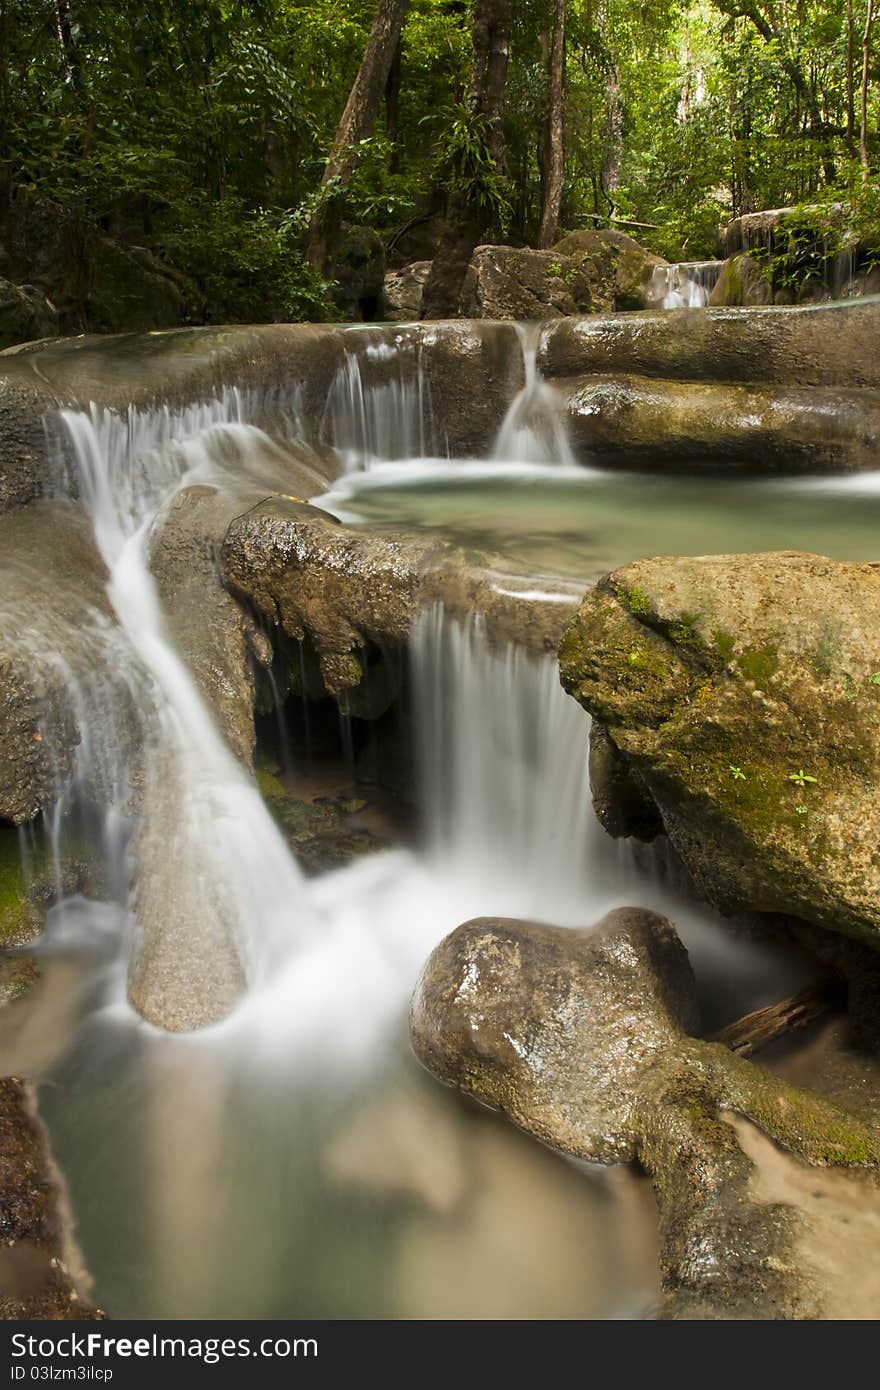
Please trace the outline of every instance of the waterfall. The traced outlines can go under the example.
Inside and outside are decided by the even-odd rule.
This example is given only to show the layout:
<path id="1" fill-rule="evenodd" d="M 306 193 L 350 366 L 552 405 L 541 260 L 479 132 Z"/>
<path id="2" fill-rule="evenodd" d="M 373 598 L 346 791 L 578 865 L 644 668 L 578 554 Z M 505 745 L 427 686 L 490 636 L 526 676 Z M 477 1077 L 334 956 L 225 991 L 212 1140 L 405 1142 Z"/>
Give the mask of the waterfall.
<path id="1" fill-rule="evenodd" d="M 436 454 L 429 385 L 423 370 L 417 339 L 396 339 L 391 343 L 354 343 L 347 353 L 333 380 L 328 396 L 321 436 L 339 453 L 345 473 L 363 472 L 378 464 Z"/>
<path id="2" fill-rule="evenodd" d="M 710 261 L 677 263 L 656 266 L 652 274 L 651 297 L 661 309 L 705 307 L 719 278 L 723 261 Z"/>
<path id="3" fill-rule="evenodd" d="M 561 691 L 555 655 L 535 656 L 511 644 L 491 645 L 483 617 L 474 614 L 465 625 L 449 617 L 438 604 L 420 618 L 411 645 L 415 681 L 421 802 L 426 822 L 427 854 L 439 873 L 460 875 L 479 899 L 479 910 L 577 923 L 590 920 L 603 839 L 591 807 L 587 768 L 588 720 L 578 705 Z"/>
<path id="4" fill-rule="evenodd" d="M 575 459 L 568 440 L 566 415 L 562 399 L 554 387 L 542 378 L 537 366 L 537 355 L 540 344 L 541 324 L 517 324 L 516 328 L 521 346 L 524 371 L 524 385 L 511 402 L 499 429 L 492 456 L 496 461 L 532 465 L 559 465 L 574 466 Z"/>
<path id="5" fill-rule="evenodd" d="M 241 398 L 234 392 L 223 398 L 178 414 L 132 415 L 126 420 L 107 411 L 63 412 L 62 419 L 79 493 L 92 521 L 97 547 L 109 573 L 107 591 L 127 647 L 123 663 L 137 671 L 144 767 L 119 774 L 118 782 L 137 782 L 142 825 L 136 837 L 132 904 L 137 924 L 130 990 L 145 1015 L 179 1031 L 202 1025 L 228 1013 L 245 984 L 265 977 L 310 927 L 312 913 L 300 874 L 254 783 L 227 746 L 185 664 L 168 639 L 147 555 L 152 525 L 169 495 L 190 481 L 222 478 L 232 455 L 265 459 L 272 442 L 240 422 Z M 86 748 L 100 747 L 103 758 L 125 757 L 110 729 L 81 709 Z"/>

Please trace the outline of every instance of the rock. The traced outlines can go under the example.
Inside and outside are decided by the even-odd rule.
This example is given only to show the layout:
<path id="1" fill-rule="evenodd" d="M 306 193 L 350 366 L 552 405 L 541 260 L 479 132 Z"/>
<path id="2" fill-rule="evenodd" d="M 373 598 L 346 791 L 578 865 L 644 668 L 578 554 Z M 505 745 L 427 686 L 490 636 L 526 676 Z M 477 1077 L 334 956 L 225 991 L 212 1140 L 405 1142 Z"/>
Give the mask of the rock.
<path id="1" fill-rule="evenodd" d="M 203 696 L 239 760 L 249 767 L 252 761 L 254 740 L 254 681 L 249 658 L 249 632 L 253 625 L 239 605 L 221 583 L 217 554 L 229 524 L 248 504 L 241 496 L 228 496 L 211 487 L 197 486 L 177 492 L 165 513 L 160 517 L 151 543 L 150 564 L 176 650 L 183 656 Z"/>
<path id="2" fill-rule="evenodd" d="M 471 292 L 462 302 L 462 316 L 498 320 L 540 320 L 586 312 L 592 307 L 588 281 L 574 260 L 556 251 L 541 251 L 487 245 L 477 247 L 472 258 L 475 281 Z"/>
<path id="3" fill-rule="evenodd" d="M 605 728 L 609 737 L 655 802 L 670 840 L 706 897 L 723 909 L 784 913 L 880 947 L 880 861 L 877 854 L 880 824 L 880 568 L 792 552 L 750 555 L 644 560 L 615 571 L 586 596 L 559 649 L 561 682 Z"/>
<path id="4" fill-rule="evenodd" d="M 766 305 L 774 302 L 773 288 L 765 269 L 759 260 L 748 252 L 742 252 L 732 256 L 725 261 L 718 280 L 710 296 L 709 302 L 711 306 Z"/>
<path id="5" fill-rule="evenodd" d="M 15 285 L 0 277 L 0 349 L 16 344 L 55 335 L 58 331 L 58 315 L 52 303 L 42 291 L 31 285 Z"/>
<path id="6" fill-rule="evenodd" d="M 747 385 L 734 383 L 665 381 L 645 376 L 590 376 L 561 381 L 557 388 L 566 402 L 570 439 L 578 453 L 641 470 L 728 469 L 752 472 L 840 473 L 875 468 L 880 440 L 880 391 L 859 389 Z"/>
<path id="7" fill-rule="evenodd" d="M 669 921 L 643 910 L 623 908 L 611 913 L 592 930 L 572 930 L 509 920 L 479 919 L 461 926 L 437 947 L 422 972 L 411 1006 L 410 1031 L 416 1055 L 439 1079 L 496 1108 L 547 1145 L 586 1160 L 613 1163 L 638 1159 L 651 1175 L 660 1208 L 661 1271 L 666 1292 L 665 1316 L 762 1317 L 818 1317 L 822 1305 L 809 1272 L 794 1265 L 793 1252 L 802 1227 L 792 1208 L 755 1199 L 750 1189 L 756 1170 L 724 1117 L 729 1112 L 751 1120 L 765 1133 L 812 1164 L 838 1163 L 880 1170 L 880 1134 L 828 1100 L 788 1085 L 721 1047 L 687 1036 L 697 1023 L 695 988 L 686 953 Z"/>
<path id="8" fill-rule="evenodd" d="M 41 502 L 0 519 L 0 713 L 0 819 L 21 825 L 55 800 L 69 778 L 80 737 L 71 700 L 71 682 L 92 669 L 96 636 L 91 627 L 110 617 L 104 589 L 104 570 L 93 543 L 90 524 L 76 506 L 62 502 Z"/>
<path id="9" fill-rule="evenodd" d="M 589 776 L 593 806 L 598 819 L 606 831 L 615 838 L 630 837 L 650 842 L 663 832 L 662 820 L 656 805 L 635 771 L 628 763 L 602 725 L 592 722 L 590 732 L 589 755 Z"/>
<path id="10" fill-rule="evenodd" d="M 383 242 L 377 233 L 368 227 L 345 224 L 337 253 L 331 269 L 331 278 L 337 282 L 332 296 L 337 307 L 347 320 L 371 322 L 382 317 L 382 300 L 385 275 L 385 255 Z"/>
<path id="11" fill-rule="evenodd" d="M 73 1245 L 69 1221 L 65 1219 L 63 1197 L 58 1176 L 51 1161 L 44 1135 L 36 1117 L 32 1088 L 15 1077 L 0 1078 L 0 1317 L 6 1320 L 90 1320 L 104 1318 L 103 1312 L 90 1306 L 77 1289 L 79 1258 Z"/>
<path id="12" fill-rule="evenodd" d="M 753 384 L 759 362 L 761 386 L 833 386 L 847 389 L 880 387 L 880 304 L 858 301 L 805 307 L 795 314 L 785 307 L 769 307 L 755 311 L 715 308 L 644 313 L 635 318 L 618 316 L 563 319 L 544 330 L 538 355 L 538 367 L 548 379 L 597 374 L 605 376 L 630 375 L 681 383 L 720 382 Z"/>
<path id="13" fill-rule="evenodd" d="M 747 252 L 757 247 L 765 248 L 773 244 L 775 234 L 784 218 L 796 212 L 794 207 L 783 207 L 744 214 L 730 221 L 721 231 L 721 239 L 724 250 L 728 256 L 733 256 L 741 252 Z"/>
<path id="14" fill-rule="evenodd" d="M 249 509 L 231 523 L 222 544 L 221 559 L 224 582 L 260 616 L 317 654 L 323 687 L 348 713 L 369 718 L 381 713 L 396 688 L 378 675 L 366 690 L 361 686 L 372 652 L 403 646 L 418 616 L 435 602 L 443 602 L 449 612 L 465 617 L 474 610 L 482 614 L 492 635 L 540 651 L 554 649 L 575 600 L 566 604 L 563 593 L 535 594 L 526 576 L 503 573 L 449 543 L 423 535 L 410 536 L 347 528 L 313 508 L 277 497 Z M 311 697 L 316 693 L 311 673 L 307 671 Z"/>
<path id="15" fill-rule="evenodd" d="M 385 277 L 383 291 L 383 318 L 387 321 L 413 322 L 419 319 L 424 286 L 430 273 L 432 262 L 430 260 L 411 263 L 395 270 L 389 270 Z"/>
<path id="16" fill-rule="evenodd" d="M 662 258 L 648 251 L 631 237 L 615 229 L 590 229 L 568 234 L 552 250 L 574 261 L 589 281 L 591 298 L 596 309 L 601 312 L 644 309 L 652 306 L 652 279 L 655 267 L 668 264 Z"/>
<path id="17" fill-rule="evenodd" d="M 97 237 L 89 248 L 89 285 L 84 308 L 84 325 L 89 331 L 98 333 L 145 332 L 176 327 L 185 322 L 194 300 L 194 292 L 178 274 L 145 248 L 125 245 L 108 237 Z"/>

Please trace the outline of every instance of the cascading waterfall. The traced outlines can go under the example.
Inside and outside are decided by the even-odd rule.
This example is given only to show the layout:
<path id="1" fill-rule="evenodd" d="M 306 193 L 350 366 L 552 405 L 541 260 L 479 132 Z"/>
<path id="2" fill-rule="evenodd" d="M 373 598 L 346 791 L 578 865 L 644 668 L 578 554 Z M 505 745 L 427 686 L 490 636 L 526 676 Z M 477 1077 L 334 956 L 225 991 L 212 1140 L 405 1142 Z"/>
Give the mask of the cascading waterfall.
<path id="1" fill-rule="evenodd" d="M 353 343 L 335 377 L 329 393 L 321 434 L 341 457 L 345 473 L 368 470 L 377 464 L 436 455 L 429 384 L 423 371 L 417 338 L 386 343 Z"/>
<path id="2" fill-rule="evenodd" d="M 485 911 L 583 923 L 589 913 L 593 886 L 591 846 L 599 847 L 600 832 L 591 808 L 586 755 L 587 722 L 580 708 L 561 690 L 554 656 L 534 656 L 512 644 L 492 645 L 480 615 L 462 625 L 437 605 L 422 616 L 413 637 L 412 658 L 416 687 L 419 768 L 429 859 L 441 874 L 453 874 L 469 885 Z"/>
<path id="3" fill-rule="evenodd" d="M 514 398 L 501 424 L 492 454 L 493 459 L 501 462 L 530 465 L 555 465 L 574 466 L 576 462 L 569 442 L 565 415 L 558 392 L 541 376 L 537 364 L 541 330 L 541 324 L 517 324 L 516 329 L 521 346 L 524 371 L 524 385 Z"/>
<path id="4" fill-rule="evenodd" d="M 652 274 L 651 297 L 661 309 L 690 308 L 703 307 L 707 305 L 720 275 L 723 261 L 710 261 L 677 263 L 656 266 Z"/>
<path id="5" fill-rule="evenodd" d="M 222 478 L 224 445 L 244 440 L 259 461 L 272 443 L 241 423 L 241 397 L 231 392 L 220 399 L 174 416 L 120 418 L 108 411 L 62 413 L 81 498 L 93 522 L 96 544 L 109 573 L 108 595 L 129 649 L 128 661 L 143 673 L 150 698 L 139 707 L 146 736 L 139 800 L 142 822 L 137 838 L 134 896 L 137 937 L 130 989 L 145 1017 L 159 1016 L 164 1026 L 186 1031 L 228 1014 L 246 981 L 265 977 L 310 927 L 312 912 L 299 872 L 256 787 L 223 740 L 185 664 L 166 637 L 160 603 L 147 559 L 151 527 L 166 499 L 189 481 Z M 85 745 L 95 746 L 107 732 L 92 722 Z"/>

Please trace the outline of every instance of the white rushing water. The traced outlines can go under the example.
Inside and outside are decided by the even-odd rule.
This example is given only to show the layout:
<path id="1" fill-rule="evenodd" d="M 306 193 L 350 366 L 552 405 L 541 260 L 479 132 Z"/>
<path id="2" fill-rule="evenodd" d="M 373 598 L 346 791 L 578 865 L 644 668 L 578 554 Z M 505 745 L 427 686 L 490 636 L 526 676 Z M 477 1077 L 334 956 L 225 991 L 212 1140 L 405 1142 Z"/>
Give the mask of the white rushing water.
<path id="1" fill-rule="evenodd" d="M 432 418 L 430 386 L 423 369 L 418 339 L 404 338 L 396 342 L 362 343 L 357 334 L 336 374 L 327 399 L 321 433 L 323 438 L 340 454 L 345 472 L 368 471 L 378 465 L 398 460 L 431 457 L 437 454 Z"/>
<path id="2" fill-rule="evenodd" d="M 187 1005 L 186 1018 L 203 1023 L 229 1008 L 240 980 L 258 982 L 312 925 L 311 905 L 298 868 L 253 781 L 230 750 L 167 633 L 156 586 L 148 564 L 152 526 L 168 497 L 190 482 L 222 479 L 224 450 L 236 442 L 259 463 L 264 436 L 241 423 L 242 401 L 236 392 L 175 416 L 163 411 L 152 417 L 133 413 L 125 420 L 109 411 L 63 412 L 80 496 L 92 520 L 96 543 L 109 575 L 107 591 L 127 647 L 117 649 L 125 668 L 138 672 L 139 708 L 145 763 L 139 778 L 142 828 L 137 837 L 131 904 L 137 923 L 135 953 L 155 954 L 158 931 L 181 955 L 181 971 L 199 952 L 217 953 L 208 970 L 188 986 L 201 996 Z M 125 759 L 131 752 L 110 728 L 98 726 L 88 699 L 80 699 L 79 719 L 86 732 L 79 758 Z M 120 789 L 133 781 L 133 769 L 121 767 L 115 780 Z M 173 974 L 164 983 L 170 993 L 180 983 Z M 117 817 L 122 807 L 110 805 L 107 813 Z M 111 864 L 112 875 L 120 878 L 120 864 Z"/>
<path id="3" fill-rule="evenodd" d="M 181 1029 L 234 1015 L 221 1031 L 244 1026 L 276 1042 L 281 1035 L 313 1050 L 326 1027 L 329 998 L 341 995 L 340 963 L 351 973 L 347 1037 L 341 1050 L 348 1058 L 399 1013 L 419 965 L 438 937 L 473 912 L 505 911 L 570 917 L 586 888 L 583 850 L 590 813 L 585 775 L 585 719 L 559 688 L 555 664 L 509 649 L 493 652 L 479 621 L 465 631 L 438 611 L 424 617 L 412 647 L 428 844 L 424 852 L 389 854 L 307 885 L 252 779 L 231 752 L 169 632 L 150 567 L 150 540 L 176 492 L 197 482 L 241 494 L 285 490 L 285 451 L 246 421 L 259 405 L 230 390 L 219 399 L 177 412 L 62 412 L 64 452 L 74 488 L 90 516 L 115 618 L 112 661 L 98 659 L 102 697 L 94 698 L 95 674 L 69 677 L 81 737 L 76 778 L 50 819 L 56 855 L 61 864 L 66 820 L 99 763 L 105 770 L 103 849 L 108 880 L 117 886 L 117 951 L 104 1002 L 124 1017 L 127 984 L 139 1004 L 158 993 Z M 413 345 L 407 342 L 379 385 L 362 378 L 390 348 L 348 354 L 327 403 L 331 435 L 347 466 L 359 471 L 398 454 L 420 458 L 430 426 L 429 395 Z M 537 332 L 522 335 L 525 382 L 501 427 L 497 455 L 522 465 L 565 462 L 569 456 L 559 401 L 536 371 Z M 66 941 L 88 931 L 88 913 L 76 895 L 56 909 L 53 931 Z M 124 685 L 138 734 L 127 738 L 106 714 Z M 561 834 L 548 804 L 539 804 L 529 789 L 554 785 L 567 807 Z M 490 736 L 479 716 L 491 705 L 495 712 Z M 299 432 L 293 410 L 287 428 Z"/>
<path id="4" fill-rule="evenodd" d="M 685 262 L 656 266 L 652 274 L 651 297 L 661 309 L 694 308 L 706 306 L 719 277 L 724 262 L 717 261 Z"/>
<path id="5" fill-rule="evenodd" d="M 559 394 L 554 387 L 541 376 L 537 364 L 541 328 L 540 324 L 517 324 L 516 328 L 521 346 L 524 369 L 524 385 L 514 398 L 501 424 L 492 454 L 495 460 L 516 464 L 574 467 L 576 462 L 568 438 L 566 419 Z"/>

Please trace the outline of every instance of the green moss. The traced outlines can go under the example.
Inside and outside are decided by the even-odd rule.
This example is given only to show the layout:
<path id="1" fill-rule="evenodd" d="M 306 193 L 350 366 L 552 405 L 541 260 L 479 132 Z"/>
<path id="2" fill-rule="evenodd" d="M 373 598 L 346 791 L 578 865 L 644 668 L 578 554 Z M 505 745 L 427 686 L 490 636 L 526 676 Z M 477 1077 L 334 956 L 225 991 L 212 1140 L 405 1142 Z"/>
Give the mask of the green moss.
<path id="1" fill-rule="evenodd" d="M 666 630 L 670 640 L 680 646 L 691 647 L 701 645 L 699 636 L 696 630 L 696 625 L 698 621 L 698 615 L 688 613 L 684 613 L 668 624 Z"/>
<path id="2" fill-rule="evenodd" d="M 880 1132 L 867 1126 L 847 1110 L 815 1092 L 802 1089 L 766 1072 L 761 1067 L 728 1053 L 718 1056 L 713 1045 L 713 1064 L 721 1070 L 734 1108 L 757 1124 L 774 1140 L 812 1164 L 834 1166 L 880 1168 Z"/>
<path id="3" fill-rule="evenodd" d="M 24 935 L 30 934 L 31 915 L 17 832 L 11 829 L 0 829 L 0 943 L 18 940 Z"/>
<path id="4" fill-rule="evenodd" d="M 725 662 L 730 662 L 733 657 L 735 645 L 735 639 L 733 635 L 719 630 L 712 632 L 712 637 L 722 656 Z"/>
<path id="5" fill-rule="evenodd" d="M 633 614 L 640 617 L 648 616 L 652 611 L 652 606 L 646 593 L 638 587 L 628 587 L 621 585 L 617 590 L 617 596 L 620 602 Z"/>
<path id="6" fill-rule="evenodd" d="M 258 769 L 255 774 L 258 787 L 264 798 L 282 797 L 286 795 L 283 785 L 273 773 L 265 769 Z"/>
<path id="7" fill-rule="evenodd" d="M 766 689 L 779 667 L 778 655 L 776 649 L 768 646 L 763 648 L 744 651 L 737 659 L 737 664 L 740 672 L 745 679 L 753 681 L 756 686 L 761 689 Z"/>

